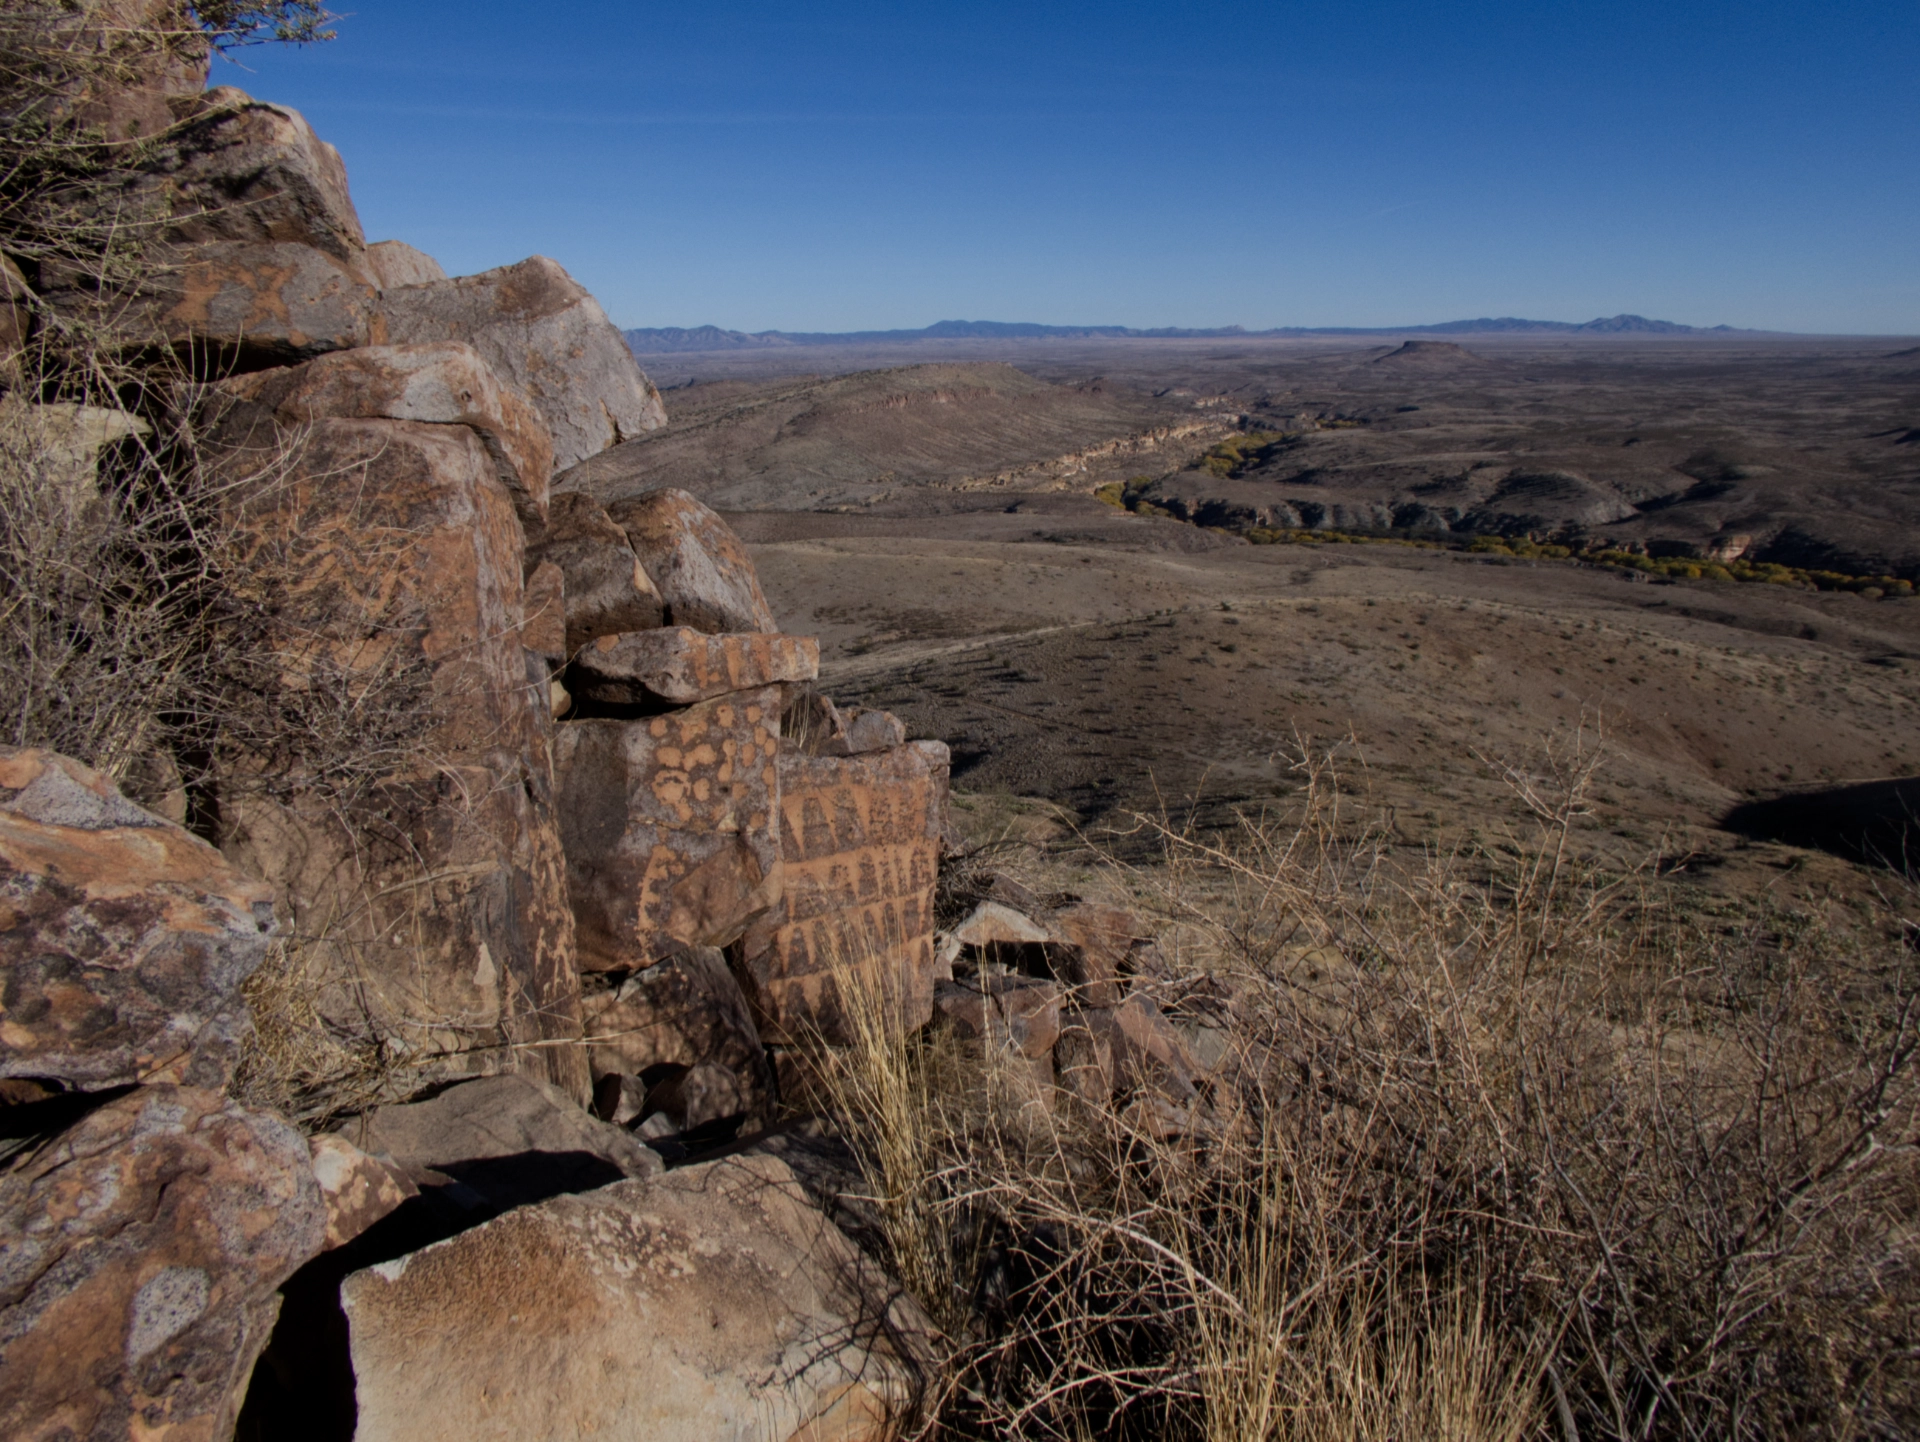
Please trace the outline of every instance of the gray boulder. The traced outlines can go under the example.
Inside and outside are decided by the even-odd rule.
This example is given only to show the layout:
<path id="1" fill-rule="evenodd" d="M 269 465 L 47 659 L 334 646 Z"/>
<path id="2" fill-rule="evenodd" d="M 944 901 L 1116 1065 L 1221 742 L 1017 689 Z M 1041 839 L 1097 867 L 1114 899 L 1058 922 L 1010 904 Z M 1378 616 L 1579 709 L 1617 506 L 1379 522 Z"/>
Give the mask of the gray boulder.
<path id="1" fill-rule="evenodd" d="M 710 633 L 778 631 L 751 559 L 738 537 L 718 514 L 685 491 L 665 488 L 611 503 L 607 513 L 625 534 L 636 556 L 663 599 L 666 624 Z"/>

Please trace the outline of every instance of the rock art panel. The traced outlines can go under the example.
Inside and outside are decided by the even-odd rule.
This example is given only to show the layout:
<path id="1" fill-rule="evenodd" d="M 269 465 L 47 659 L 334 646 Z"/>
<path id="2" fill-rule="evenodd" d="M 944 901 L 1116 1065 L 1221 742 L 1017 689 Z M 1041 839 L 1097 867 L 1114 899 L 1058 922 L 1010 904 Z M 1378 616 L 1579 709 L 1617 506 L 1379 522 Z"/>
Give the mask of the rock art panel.
<path id="1" fill-rule="evenodd" d="M 689 946 L 726 945 L 778 900 L 782 883 L 776 823 L 780 781 L 777 765 L 780 691 L 769 688 L 724 697 L 676 712 L 635 720 L 580 720 L 557 727 L 558 808 L 577 929 L 580 965 L 585 970 L 637 970 Z"/>
<path id="2" fill-rule="evenodd" d="M 918 1402 L 930 1325 L 806 1198 L 784 1161 L 759 1154 L 685 1167 L 648 1182 L 625 1182 L 518 1210 L 447 1241 L 348 1277 L 342 1287 L 358 1390 L 360 1437 L 387 1442 L 460 1442 L 497 1437 L 536 1442 L 592 1436 L 605 1442 L 881 1441 L 897 1435 Z"/>
<path id="3" fill-rule="evenodd" d="M 367 346 L 325 355 L 303 365 L 242 376 L 225 384 L 224 390 L 272 409 L 279 418 L 294 424 L 325 418 L 376 418 L 468 426 L 481 438 L 522 519 L 537 526 L 544 519 L 552 470 L 552 443 L 542 418 L 523 397 L 501 381 L 474 348 L 463 343 Z"/>
<path id="4" fill-rule="evenodd" d="M 448 279 L 446 272 L 434 258 L 401 241 L 389 240 L 368 245 L 366 252 L 366 263 L 377 285 L 384 291 L 404 286 L 428 284 Z"/>
<path id="5" fill-rule="evenodd" d="M 611 503 L 607 513 L 625 534 L 637 558 L 662 598 L 666 624 L 710 633 L 778 631 L 747 550 L 723 519 L 687 492 L 666 488 Z"/>
<path id="6" fill-rule="evenodd" d="M 579 650 L 569 684 L 574 694 L 606 703 L 640 705 L 661 701 L 684 705 L 736 692 L 810 681 L 818 675 L 819 644 L 816 638 L 761 633 L 708 635 L 683 626 L 599 638 Z"/>
<path id="7" fill-rule="evenodd" d="M 521 389 L 545 418 L 553 440 L 555 469 L 564 470 L 611 446 L 665 424 L 665 412 L 658 393 L 596 301 L 553 260 L 540 256 L 476 275 L 385 291 L 378 305 L 385 340 L 396 343 L 462 341 L 472 344 L 505 380 Z"/>
<path id="8" fill-rule="evenodd" d="M 323 1245 L 327 1214 L 303 1138 L 275 1117 L 246 1111 L 213 1091 L 158 1085 L 137 1088 L 97 1107 L 0 1179 L 0 1434 L 20 1442 L 113 1437 L 217 1439 L 231 1436 L 250 1370 L 267 1340 L 281 1302 L 275 1289 Z"/>
<path id="9" fill-rule="evenodd" d="M 214 847 L 126 800 L 105 777 L 68 758 L 46 751 L 0 748 L 0 1076 L 44 1079 L 82 1090 L 166 1079 L 219 1089 L 228 1082 L 250 1022 L 238 987 L 262 963 L 273 929 L 273 894 L 269 886 L 241 874 Z"/>
<path id="10" fill-rule="evenodd" d="M 180 346 L 203 346 L 253 365 L 263 360 L 283 363 L 368 344 L 375 338 L 370 309 L 377 293 L 363 271 L 313 247 L 293 242 L 215 242 L 172 248 L 124 313 L 102 318 L 127 335 L 153 338 Z M 54 292 L 46 298 L 54 306 L 92 308 L 97 304 L 82 293 Z"/>
<path id="11" fill-rule="evenodd" d="M 265 586 L 274 624 L 260 640 L 264 689 L 297 716 L 313 710 L 320 735 L 348 696 L 355 747 L 316 759 L 295 740 L 282 755 L 234 758 L 236 778 L 258 766 L 275 784 L 222 801 L 223 849 L 275 885 L 324 1018 L 350 1035 L 376 1034 L 416 1085 L 454 1076 L 525 1070 L 586 1099 L 588 1078 L 580 1038 L 572 918 L 552 794 L 550 716 L 521 649 L 523 543 L 511 500 L 480 440 L 466 427 L 383 420 L 316 420 L 289 476 L 258 493 L 239 492 L 230 510 L 244 571 Z M 282 434 L 254 408 L 238 401 L 224 433 L 229 463 L 244 470 Z"/>
<path id="12" fill-rule="evenodd" d="M 933 897 L 946 809 L 947 754 L 944 744 L 927 742 L 851 758 L 781 755 L 779 796 L 784 895 L 779 907 L 749 929 L 735 950 L 736 967 L 768 1041 L 794 1045 L 816 1034 L 833 1043 L 849 1039 L 840 993 L 845 984 L 857 985 L 904 1030 L 921 1027 L 931 1018 L 935 976 Z"/>
<path id="13" fill-rule="evenodd" d="M 565 574 L 565 652 L 569 655 L 600 636 L 647 630 L 662 625 L 664 611 L 661 597 L 620 529 L 596 500 L 575 491 L 552 495 L 544 522 L 528 528 L 528 564 L 552 563 Z"/>

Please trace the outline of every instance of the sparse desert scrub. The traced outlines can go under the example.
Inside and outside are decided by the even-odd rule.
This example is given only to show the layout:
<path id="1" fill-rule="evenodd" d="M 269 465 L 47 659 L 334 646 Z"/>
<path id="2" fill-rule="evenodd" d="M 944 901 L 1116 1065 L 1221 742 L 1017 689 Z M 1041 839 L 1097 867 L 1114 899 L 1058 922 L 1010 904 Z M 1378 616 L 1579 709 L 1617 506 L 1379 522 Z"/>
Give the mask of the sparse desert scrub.
<path id="1" fill-rule="evenodd" d="M 1578 858 L 1574 827 L 1594 772 L 1591 754 L 1509 778 L 1541 824 L 1527 845 L 1477 856 L 1391 857 L 1321 762 L 1303 763 L 1307 787 L 1290 815 L 1247 817 L 1237 835 L 1204 835 L 1147 822 L 1164 854 L 1126 879 L 1155 897 L 1188 985 L 1227 1000 L 1233 1045 L 1203 1119 L 1169 1133 L 1147 1105 L 1008 1107 L 992 1077 L 1011 1062 L 990 1052 L 956 1071 L 949 1041 L 873 1035 L 840 1054 L 840 1117 L 867 1168 L 903 1278 L 948 1331 L 953 1367 L 928 1435 L 1197 1437 L 1862 1437 L 1910 1435 L 1920 1414 L 1916 1358 L 1914 1059 L 1920 1033 L 1915 954 L 1885 930 L 1840 934 L 1806 922 L 1708 931 L 1666 911 L 1640 875 L 1598 874 Z"/>

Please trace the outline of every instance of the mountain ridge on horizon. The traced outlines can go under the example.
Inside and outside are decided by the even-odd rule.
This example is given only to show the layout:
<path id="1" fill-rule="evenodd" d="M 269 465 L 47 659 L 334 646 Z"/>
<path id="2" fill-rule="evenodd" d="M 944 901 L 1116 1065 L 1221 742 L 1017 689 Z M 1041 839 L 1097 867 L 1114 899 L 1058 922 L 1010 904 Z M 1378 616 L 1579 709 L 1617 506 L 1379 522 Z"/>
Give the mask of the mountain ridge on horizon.
<path id="1" fill-rule="evenodd" d="M 1062 326 L 1020 322 L 944 320 L 922 328 L 841 332 L 745 332 L 713 326 L 631 328 L 622 332 L 636 354 L 650 355 L 682 352 L 963 339 L 1119 338 L 1138 339 L 1273 337 L 1283 336 L 1446 335 L 1533 333 L 1687 335 L 1769 333 L 1726 326 L 1698 327 L 1625 313 L 1581 323 L 1505 317 L 1487 317 L 1423 325 L 1391 327 L 1278 327 L 1253 331 L 1240 326 L 1204 328 L 1163 327 L 1143 329 L 1120 326 Z"/>

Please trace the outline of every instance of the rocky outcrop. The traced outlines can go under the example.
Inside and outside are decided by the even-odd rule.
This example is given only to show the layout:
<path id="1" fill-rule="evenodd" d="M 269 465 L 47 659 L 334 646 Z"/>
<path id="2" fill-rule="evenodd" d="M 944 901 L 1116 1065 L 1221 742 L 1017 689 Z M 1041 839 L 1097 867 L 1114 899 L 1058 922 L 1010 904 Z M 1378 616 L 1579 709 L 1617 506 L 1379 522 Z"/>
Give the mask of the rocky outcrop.
<path id="1" fill-rule="evenodd" d="M 606 971 L 637 970 L 688 946 L 726 946 L 779 899 L 782 884 L 780 846 L 774 824 L 779 801 L 778 740 L 781 694 L 773 687 L 722 697 L 682 710 L 639 720 L 579 720 L 560 725 L 556 758 L 558 805 L 582 969 Z"/>
<path id="2" fill-rule="evenodd" d="M 72 760 L 44 751 L 0 749 L 0 1077 L 33 1078 L 83 1090 L 169 1079 L 217 1089 L 229 1081 L 248 1022 L 238 988 L 260 964 L 273 931 L 272 891 L 240 873 L 213 847 L 127 801 L 107 779 Z"/>
<path id="3" fill-rule="evenodd" d="M 573 695 L 616 705 L 689 704 L 737 692 L 810 681 L 818 675 L 819 645 L 814 638 L 767 634 L 705 634 L 683 626 L 632 634 L 603 636 L 578 650 L 568 684 Z"/>
<path id="4" fill-rule="evenodd" d="M 366 263 L 381 290 L 390 290 L 404 286 L 428 284 L 449 279 L 445 270 L 434 258 L 403 242 L 390 239 L 367 246 Z"/>
<path id="5" fill-rule="evenodd" d="M 357 802 L 340 804 L 340 778 L 306 772 L 301 754 L 236 758 L 236 769 L 275 767 L 276 785 L 261 795 L 238 795 L 222 810 L 227 851 L 281 893 L 294 939 L 314 961 L 321 1014 L 350 1034 L 373 1032 L 423 1086 L 436 1077 L 525 1069 L 585 1099 L 590 1085 L 577 1047 L 540 1045 L 579 1036 L 573 930 L 552 790 L 550 715 L 544 685 L 533 683 L 521 646 L 523 541 L 512 500 L 482 440 L 467 426 L 384 420 L 314 420 L 290 472 L 263 492 L 238 494 L 230 521 L 253 571 L 278 578 L 265 649 L 275 673 L 265 679 L 296 710 L 345 691 L 373 754 L 355 782 Z M 244 410 L 223 432 L 237 466 L 248 466 L 248 447 L 280 445 L 278 426 Z"/>
<path id="6" fill-rule="evenodd" d="M 778 629 L 746 549 L 718 514 L 684 491 L 667 488 L 615 502 L 607 508 L 610 518 L 625 534 L 634 553 L 662 599 L 665 624 L 709 633 L 772 632 Z"/>
<path id="7" fill-rule="evenodd" d="M 381 295 L 378 312 L 383 337 L 393 343 L 460 341 L 473 345 L 502 376 L 525 393 L 546 421 L 553 440 L 555 466 L 561 470 L 665 423 L 665 410 L 656 391 L 594 299 L 554 261 L 537 256 L 517 264 L 472 276 L 397 288 Z"/>
<path id="8" fill-rule="evenodd" d="M 509 1436 L 531 1442 L 592 1436 L 612 1442 L 737 1442 L 834 1438 L 856 1442 L 894 1437 L 916 1402 L 928 1325 L 807 1199 L 784 1163 L 770 1156 L 741 1156 L 520 1209 L 454 1239 L 350 1276 L 343 1285 L 362 1437 L 411 1442 Z"/>
<path id="9" fill-rule="evenodd" d="M 856 1034 L 845 1006 L 880 1006 L 900 1030 L 922 1027 L 931 1017 L 936 969 L 932 904 L 945 821 L 948 759 L 945 745 L 929 741 L 847 759 L 782 753 L 778 766 L 779 848 L 784 877 L 781 904 L 749 928 L 736 947 L 738 969 L 768 1040 L 790 1044 L 819 1038 L 842 1043 Z"/>
<path id="10" fill-rule="evenodd" d="M 156 1084 L 103 1103 L 0 1178 L 0 1434 L 24 1442 L 117 1437 L 220 1439 L 231 1435 L 247 1376 L 275 1321 L 279 1285 L 323 1244 L 328 1213 L 303 1139 L 282 1121 L 242 1109 L 212 1091 Z"/>
<path id="11" fill-rule="evenodd" d="M 663 623 L 665 605 L 626 537 L 598 502 L 583 494 L 563 492 L 552 497 L 548 516 L 540 526 L 529 529 L 528 563 L 554 565 L 564 574 L 564 656 L 569 656 L 594 639 L 654 629 Z"/>

